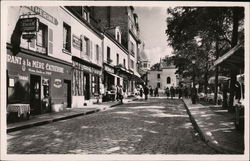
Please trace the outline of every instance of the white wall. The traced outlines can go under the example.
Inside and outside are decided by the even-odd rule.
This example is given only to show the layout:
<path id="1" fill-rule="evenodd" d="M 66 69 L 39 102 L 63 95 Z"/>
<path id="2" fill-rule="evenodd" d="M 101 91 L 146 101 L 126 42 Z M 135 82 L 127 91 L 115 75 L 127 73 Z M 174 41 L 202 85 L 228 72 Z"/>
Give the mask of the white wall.
<path id="1" fill-rule="evenodd" d="M 174 87 L 178 86 L 178 78 L 177 80 L 176 75 L 175 73 L 177 69 L 162 69 L 162 71 L 149 71 L 148 76 L 148 81 L 149 79 L 148 85 L 153 87 L 154 88 L 156 87 L 158 82 L 160 82 L 161 86 L 161 88 L 162 90 L 166 88 L 167 87 L 171 88 L 169 87 L 173 86 Z M 169 84 L 167 84 L 167 77 L 170 77 L 171 79 L 171 83 Z M 160 74 L 160 79 L 158 79 L 157 74 Z"/>
<path id="2" fill-rule="evenodd" d="M 104 57 L 104 62 L 107 62 L 107 47 L 110 47 L 110 58 L 112 61 L 113 62 L 109 65 L 115 66 L 117 65 L 116 60 L 117 59 L 116 56 L 117 52 L 119 55 L 119 64 L 123 64 L 123 60 L 124 58 L 126 62 L 126 66 L 125 66 L 128 70 L 128 55 L 127 51 L 125 51 L 122 49 L 115 43 L 111 40 L 110 39 L 109 37 L 105 36 L 104 39 L 104 54 L 103 59 Z"/>
<path id="3" fill-rule="evenodd" d="M 39 18 L 40 22 L 48 26 L 48 29 L 52 29 L 53 33 L 53 53 L 48 55 L 68 62 L 72 62 L 71 57 L 71 56 L 75 56 L 80 57 L 80 50 L 75 48 L 72 43 L 73 38 L 72 36 L 73 34 L 80 38 L 81 35 L 83 35 L 90 39 L 92 43 L 92 57 L 84 57 L 84 59 L 88 60 L 101 66 L 102 64 L 102 39 L 98 37 L 96 33 L 95 33 L 84 24 L 78 20 L 70 13 L 65 9 L 60 7 L 49 7 L 37 6 L 41 9 L 49 14 L 56 19 L 57 19 L 58 23 L 57 25 L 54 24 L 38 15 L 35 17 Z M 10 42 L 11 34 L 12 34 L 17 21 L 18 21 L 20 15 L 23 15 L 29 13 L 27 12 L 33 13 L 31 10 L 25 7 L 9 7 L 8 12 L 8 29 L 7 34 L 8 32 L 7 42 L 11 43 Z M 71 53 L 66 53 L 62 51 L 63 47 L 63 22 L 67 23 L 71 28 Z M 22 39 L 21 42 L 21 47 L 32 50 L 36 51 L 37 49 L 33 49 L 28 46 L 27 40 Z M 100 56 L 98 62 L 97 60 L 95 52 L 95 45 L 98 44 L 100 48 L 99 54 Z"/>
<path id="4" fill-rule="evenodd" d="M 132 35 L 129 33 L 129 42 L 128 40 L 129 46 L 129 52 L 131 48 L 130 42 L 132 42 L 134 45 L 134 51 L 135 55 L 133 57 L 130 53 L 130 59 L 134 61 L 134 68 L 132 69 L 130 65 L 130 69 L 131 69 L 135 72 L 137 72 L 136 68 L 137 70 L 137 54 L 138 50 L 137 49 L 138 47 L 136 42 Z"/>

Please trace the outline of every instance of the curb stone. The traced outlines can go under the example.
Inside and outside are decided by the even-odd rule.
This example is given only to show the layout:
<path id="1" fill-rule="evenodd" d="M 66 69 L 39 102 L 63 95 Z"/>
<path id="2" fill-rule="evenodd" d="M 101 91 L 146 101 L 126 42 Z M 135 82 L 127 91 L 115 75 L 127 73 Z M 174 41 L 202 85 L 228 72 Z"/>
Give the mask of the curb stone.
<path id="1" fill-rule="evenodd" d="M 75 114 L 67 116 L 58 117 L 46 120 L 34 122 L 27 124 L 11 128 L 7 128 L 7 133 L 8 133 L 21 130 L 29 128 L 36 126 L 39 126 L 47 124 L 54 122 L 57 122 L 58 121 L 70 119 L 75 117 L 87 115 L 95 113 L 102 111 L 103 110 L 97 109 L 92 110 L 88 111 Z M 114 104 L 106 108 L 103 109 L 105 109 L 117 106 L 121 104 L 122 103 L 118 103 Z"/>
<path id="2" fill-rule="evenodd" d="M 190 119 L 195 129 L 199 134 L 201 138 L 207 145 L 215 150 L 220 153 L 227 154 L 242 154 L 242 152 L 236 151 L 229 148 L 227 148 L 220 146 L 216 145 L 210 141 L 211 140 L 207 137 L 206 136 L 199 126 L 194 118 L 191 113 L 188 107 L 183 99 L 182 100 L 183 102 Z M 244 152 L 243 153 L 244 155 Z"/>

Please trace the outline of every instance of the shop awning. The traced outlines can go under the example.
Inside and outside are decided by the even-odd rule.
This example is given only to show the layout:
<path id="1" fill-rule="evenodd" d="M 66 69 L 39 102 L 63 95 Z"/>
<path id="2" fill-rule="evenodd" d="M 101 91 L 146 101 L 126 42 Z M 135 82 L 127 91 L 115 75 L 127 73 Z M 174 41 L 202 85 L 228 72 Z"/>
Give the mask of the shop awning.
<path id="1" fill-rule="evenodd" d="M 140 77 L 140 74 L 136 72 L 135 71 L 133 76 L 134 80 L 140 83 L 145 83 L 144 80 L 143 81 Z"/>
<path id="2" fill-rule="evenodd" d="M 214 63 L 215 66 L 219 65 L 223 66 L 227 66 L 229 68 L 244 68 L 244 46 L 241 44 L 239 44 L 237 45 L 225 54 L 217 59 Z"/>
<path id="3" fill-rule="evenodd" d="M 105 72 L 115 77 L 117 77 L 123 79 L 123 78 L 113 73 L 106 71 Z"/>

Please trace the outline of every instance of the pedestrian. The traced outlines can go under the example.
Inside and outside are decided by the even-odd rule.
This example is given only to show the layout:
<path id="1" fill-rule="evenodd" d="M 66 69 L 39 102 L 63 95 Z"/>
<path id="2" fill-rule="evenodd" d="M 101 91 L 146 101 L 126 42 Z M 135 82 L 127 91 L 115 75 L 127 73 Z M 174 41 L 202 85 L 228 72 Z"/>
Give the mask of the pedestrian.
<path id="1" fill-rule="evenodd" d="M 174 90 L 173 86 L 170 87 L 171 98 L 172 100 L 175 96 L 175 88 Z"/>
<path id="2" fill-rule="evenodd" d="M 168 86 L 165 90 L 165 92 L 168 99 L 170 95 L 170 91 Z"/>
<path id="3" fill-rule="evenodd" d="M 118 94 L 119 92 L 119 99 L 122 105 L 123 103 L 123 88 L 120 84 L 118 91 L 119 89 Z"/>
<path id="4" fill-rule="evenodd" d="M 140 95 L 141 99 L 143 95 L 143 90 L 141 86 L 140 88 Z"/>
<path id="5" fill-rule="evenodd" d="M 149 90 L 147 86 L 145 86 L 144 89 L 145 100 L 149 99 L 148 98 L 148 96 Z"/>
<path id="6" fill-rule="evenodd" d="M 119 101 L 119 89 L 120 91 L 119 87 L 120 88 L 118 84 L 116 87 L 116 101 Z"/>
<path id="7" fill-rule="evenodd" d="M 150 96 L 153 97 L 153 89 L 150 85 L 150 91 L 149 89 L 150 93 Z"/>
<path id="8" fill-rule="evenodd" d="M 181 91 L 183 90 L 182 85 L 179 87 L 179 93 L 178 91 L 179 95 L 179 99 L 183 98 L 182 97 L 183 92 Z"/>
<path id="9" fill-rule="evenodd" d="M 155 97 L 159 96 L 158 91 L 158 87 L 156 87 L 154 93 Z"/>
<path id="10" fill-rule="evenodd" d="M 184 94 L 185 98 L 188 98 L 188 90 L 186 85 L 184 89 Z"/>

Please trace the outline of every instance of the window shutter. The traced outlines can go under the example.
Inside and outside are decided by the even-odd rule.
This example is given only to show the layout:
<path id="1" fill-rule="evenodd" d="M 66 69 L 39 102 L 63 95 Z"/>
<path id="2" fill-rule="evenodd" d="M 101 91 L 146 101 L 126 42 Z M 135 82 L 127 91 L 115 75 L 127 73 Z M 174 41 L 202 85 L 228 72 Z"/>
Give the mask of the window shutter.
<path id="1" fill-rule="evenodd" d="M 103 61 L 102 60 L 102 49 L 99 45 L 99 62 Z"/>
<path id="2" fill-rule="evenodd" d="M 48 50 L 49 54 L 53 54 L 53 30 L 51 29 L 49 29 L 49 36 L 48 47 L 49 49 Z"/>
<path id="3" fill-rule="evenodd" d="M 87 42 L 86 44 L 87 41 L 83 35 L 83 52 L 86 56 L 87 54 L 87 45 L 86 47 Z"/>
<path id="4" fill-rule="evenodd" d="M 89 40 L 90 44 L 90 58 L 92 61 L 92 42 L 93 41 Z"/>
<path id="5" fill-rule="evenodd" d="M 81 42 L 81 46 L 82 50 L 80 50 L 80 57 L 82 58 L 83 57 L 84 49 L 84 42 L 85 44 L 84 40 L 84 36 L 82 35 L 80 35 L 80 39 L 82 43 Z"/>

